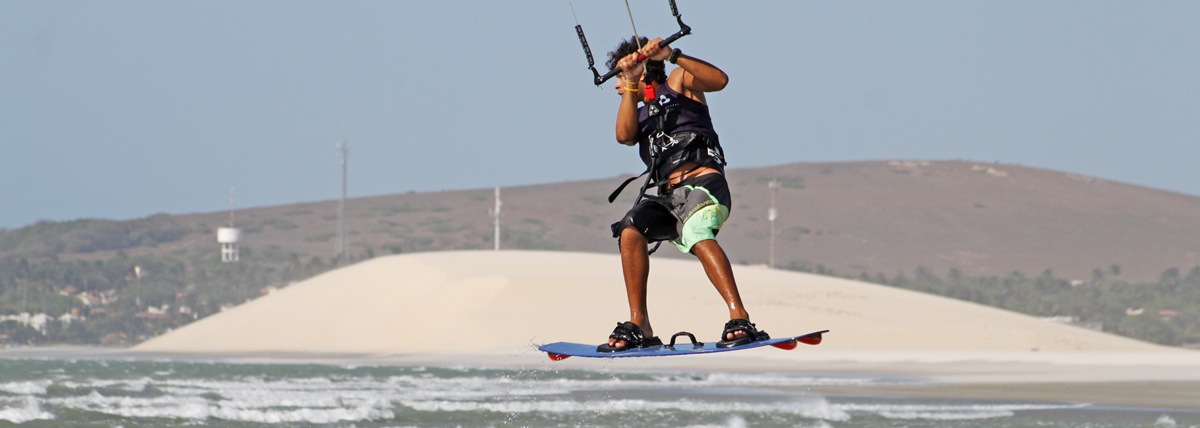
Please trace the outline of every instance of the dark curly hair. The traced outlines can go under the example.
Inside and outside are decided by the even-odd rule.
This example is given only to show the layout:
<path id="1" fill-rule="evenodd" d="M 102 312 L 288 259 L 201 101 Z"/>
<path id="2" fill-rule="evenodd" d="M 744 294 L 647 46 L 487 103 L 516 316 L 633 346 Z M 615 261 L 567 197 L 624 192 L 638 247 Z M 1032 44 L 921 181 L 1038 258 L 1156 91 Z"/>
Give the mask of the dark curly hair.
<path id="1" fill-rule="evenodd" d="M 631 37 L 621 42 L 614 50 L 609 52 L 606 64 L 609 70 L 613 70 L 620 59 L 638 50 L 639 46 L 646 44 L 649 40 L 645 37 Z M 643 80 L 648 83 L 665 83 L 667 78 L 665 71 L 665 65 L 663 61 L 648 60 L 646 63 L 646 71 Z"/>

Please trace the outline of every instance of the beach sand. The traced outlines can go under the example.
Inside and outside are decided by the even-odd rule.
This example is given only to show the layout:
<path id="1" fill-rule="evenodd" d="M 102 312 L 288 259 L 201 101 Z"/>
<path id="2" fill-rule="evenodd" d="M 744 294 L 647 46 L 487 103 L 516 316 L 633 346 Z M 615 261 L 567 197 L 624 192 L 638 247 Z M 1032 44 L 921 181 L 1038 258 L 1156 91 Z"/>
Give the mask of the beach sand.
<path id="1" fill-rule="evenodd" d="M 813 391 L 915 397 L 1040 400 L 1115 405 L 1200 409 L 1200 352 L 1159 346 L 980 305 L 863 282 L 748 266 L 734 266 L 738 284 L 755 324 L 777 337 L 830 329 L 822 344 L 784 352 L 768 348 L 717 355 L 621 360 L 570 359 L 552 363 L 533 347 L 537 344 L 561 341 L 600 343 L 616 323 L 629 318 L 617 255 L 528 251 L 469 251 L 412 254 L 382 257 L 326 273 L 135 346 L 135 355 L 222 356 L 269 360 L 346 361 L 394 364 L 438 364 L 596 369 L 852 373 L 916 381 L 893 385 L 821 387 Z M 655 333 L 666 338 L 676 331 L 692 331 L 701 340 L 715 340 L 728 316 L 722 302 L 695 260 L 652 259 L 649 301 Z"/>

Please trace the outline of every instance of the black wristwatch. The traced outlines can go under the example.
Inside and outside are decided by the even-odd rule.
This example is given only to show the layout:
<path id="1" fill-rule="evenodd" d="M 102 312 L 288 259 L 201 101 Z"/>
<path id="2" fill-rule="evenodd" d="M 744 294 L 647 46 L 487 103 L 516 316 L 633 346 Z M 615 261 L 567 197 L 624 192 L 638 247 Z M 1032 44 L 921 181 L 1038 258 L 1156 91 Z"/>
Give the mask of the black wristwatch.
<path id="1" fill-rule="evenodd" d="M 677 60 L 682 53 L 680 49 L 676 48 L 675 48 L 667 59 L 670 62 L 674 64 L 677 63 Z"/>

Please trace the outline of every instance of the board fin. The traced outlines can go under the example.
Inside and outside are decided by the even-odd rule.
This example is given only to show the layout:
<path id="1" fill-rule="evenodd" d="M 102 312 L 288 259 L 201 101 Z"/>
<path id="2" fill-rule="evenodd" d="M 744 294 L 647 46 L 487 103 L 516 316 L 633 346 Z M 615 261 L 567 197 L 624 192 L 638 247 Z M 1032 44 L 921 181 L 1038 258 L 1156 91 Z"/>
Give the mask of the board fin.
<path id="1" fill-rule="evenodd" d="M 555 361 L 561 361 L 571 357 L 570 355 L 560 354 L 547 352 L 547 354 L 550 360 Z"/>
<path id="2" fill-rule="evenodd" d="M 785 341 L 785 342 L 776 343 L 769 345 L 776 348 L 786 350 L 791 350 L 795 349 L 798 345 L 796 340 Z"/>
<path id="3" fill-rule="evenodd" d="M 799 342 L 804 343 L 810 345 L 819 345 L 822 341 L 822 334 L 829 330 L 825 330 L 823 331 L 817 332 L 796 338 Z"/>

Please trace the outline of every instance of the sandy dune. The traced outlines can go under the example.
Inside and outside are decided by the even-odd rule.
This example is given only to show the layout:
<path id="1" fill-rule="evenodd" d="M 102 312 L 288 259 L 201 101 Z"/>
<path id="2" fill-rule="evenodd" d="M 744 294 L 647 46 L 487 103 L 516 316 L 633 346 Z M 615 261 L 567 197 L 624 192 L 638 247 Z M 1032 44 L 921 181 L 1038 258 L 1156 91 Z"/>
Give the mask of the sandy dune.
<path id="1" fill-rule="evenodd" d="M 378 258 L 319 276 L 143 343 L 132 350 L 135 355 L 229 356 L 234 358 L 349 363 L 418 364 L 638 370 L 806 371 L 924 379 L 923 386 L 828 387 L 824 392 L 991 399 L 1021 398 L 1126 405 L 1195 408 L 1200 395 L 1200 352 L 1164 347 L 970 303 L 861 282 L 756 267 L 734 266 L 743 297 L 757 325 L 778 337 L 829 328 L 824 343 L 787 352 L 769 348 L 707 356 L 610 360 L 580 359 L 551 362 L 532 345 L 557 341 L 599 343 L 627 314 L 617 255 L 519 251 L 479 251 L 410 254 Z M 663 337 L 680 330 L 693 331 L 702 340 L 715 340 L 728 314 L 696 261 L 652 260 L 650 308 L 656 333 Z"/>
<path id="2" fill-rule="evenodd" d="M 524 251 L 423 253 L 382 257 L 327 273 L 138 345 L 137 350 L 220 353 L 316 353 L 361 354 L 467 353 L 527 348 L 530 344 L 557 341 L 600 342 L 617 322 L 628 318 L 616 255 Z M 1114 352 L 1173 353 L 1172 349 L 970 303 L 861 282 L 755 267 L 734 267 L 747 306 L 758 326 L 777 336 L 830 328 L 820 352 L 945 351 L 997 353 Z M 728 314 L 696 261 L 653 259 L 650 294 L 652 321 L 659 336 L 683 330 L 695 332 L 703 340 L 715 339 Z"/>

